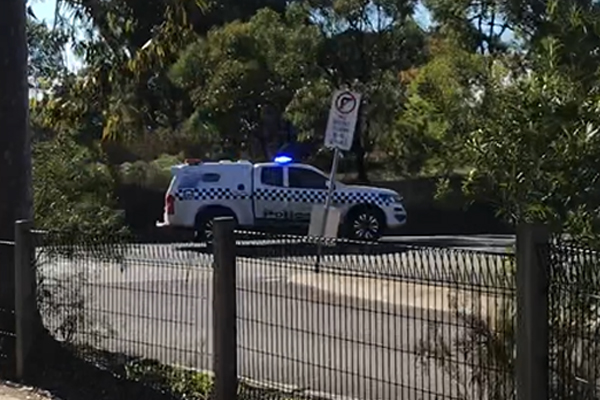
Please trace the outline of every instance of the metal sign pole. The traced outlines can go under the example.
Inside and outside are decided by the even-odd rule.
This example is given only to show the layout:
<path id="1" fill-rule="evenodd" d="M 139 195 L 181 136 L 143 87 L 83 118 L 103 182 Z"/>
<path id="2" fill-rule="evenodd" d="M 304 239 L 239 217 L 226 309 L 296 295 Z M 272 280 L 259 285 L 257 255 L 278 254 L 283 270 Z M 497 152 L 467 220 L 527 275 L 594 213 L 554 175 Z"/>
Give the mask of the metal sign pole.
<path id="1" fill-rule="evenodd" d="M 340 150 L 336 147 L 334 150 L 334 154 L 329 179 L 329 184 L 328 191 L 325 203 L 324 215 L 322 223 L 320 228 L 319 243 L 318 241 L 317 255 L 315 267 L 315 272 L 319 272 L 320 265 L 320 261 L 322 254 L 322 246 L 324 238 L 326 228 L 333 195 L 335 189 L 334 184 L 338 166 L 340 155 Z"/>
<path id="2" fill-rule="evenodd" d="M 358 117 L 358 113 L 361 95 L 346 89 L 344 90 L 337 90 L 333 93 L 330 111 L 325 134 L 324 143 L 326 147 L 334 149 L 333 161 L 329 179 L 329 186 L 322 219 L 320 227 L 318 226 L 320 215 L 316 213 L 311 214 L 311 225 L 309 228 L 309 235 L 313 232 L 318 235 L 318 243 L 317 256 L 315 266 L 315 272 L 319 272 L 322 255 L 322 249 L 329 217 L 333 194 L 335 189 L 334 185 L 339 159 L 341 156 L 341 150 L 349 151 L 352 146 L 354 134 Z M 335 214 L 339 219 L 339 213 Z"/>

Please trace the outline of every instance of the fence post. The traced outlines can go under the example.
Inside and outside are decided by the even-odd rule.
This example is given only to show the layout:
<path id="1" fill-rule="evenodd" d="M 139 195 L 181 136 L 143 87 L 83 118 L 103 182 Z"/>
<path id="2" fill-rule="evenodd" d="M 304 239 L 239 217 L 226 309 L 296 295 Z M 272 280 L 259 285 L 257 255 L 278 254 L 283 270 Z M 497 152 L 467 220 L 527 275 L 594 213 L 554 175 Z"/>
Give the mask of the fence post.
<path id="1" fill-rule="evenodd" d="M 214 219 L 213 235 L 214 272 L 213 277 L 213 340 L 214 346 L 213 367 L 215 375 L 215 383 L 214 388 L 215 400 L 228 400 L 237 398 L 238 381 L 237 372 L 237 326 L 236 277 L 236 245 L 234 232 L 235 222 L 232 217 L 222 217 Z"/>
<path id="2" fill-rule="evenodd" d="M 36 296 L 33 292 L 35 275 L 33 268 L 33 256 L 32 223 L 26 220 L 20 220 L 15 222 L 15 322 L 16 344 L 16 379 L 22 379 L 24 375 L 26 366 L 25 363 L 32 345 L 33 335 L 33 322 L 36 312 Z"/>
<path id="3" fill-rule="evenodd" d="M 549 304 L 548 300 L 549 284 L 549 228 L 543 225 L 531 224 L 524 224 L 517 228 L 516 253 L 517 272 L 516 276 L 517 296 L 517 325 L 516 329 L 517 341 L 516 372 L 517 400 L 547 400 L 549 395 Z"/>

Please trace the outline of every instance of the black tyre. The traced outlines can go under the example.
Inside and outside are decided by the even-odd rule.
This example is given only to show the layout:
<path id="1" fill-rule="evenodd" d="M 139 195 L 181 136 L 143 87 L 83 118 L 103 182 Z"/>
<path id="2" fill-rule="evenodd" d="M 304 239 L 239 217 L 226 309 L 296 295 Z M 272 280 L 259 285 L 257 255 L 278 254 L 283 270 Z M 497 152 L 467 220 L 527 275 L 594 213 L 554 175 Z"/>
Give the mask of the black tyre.
<path id="1" fill-rule="evenodd" d="M 360 207 L 350 211 L 347 217 L 345 225 L 346 236 L 351 239 L 355 240 L 370 241 L 377 241 L 382 235 L 385 228 L 385 218 L 382 211 L 373 207 Z"/>
<path id="2" fill-rule="evenodd" d="M 213 231 L 214 219 L 221 217 L 230 216 L 235 218 L 235 215 L 231 211 L 224 209 L 218 209 L 214 210 L 207 210 L 198 214 L 196 218 L 194 230 L 194 240 L 197 242 L 201 242 L 212 243 L 213 239 Z"/>

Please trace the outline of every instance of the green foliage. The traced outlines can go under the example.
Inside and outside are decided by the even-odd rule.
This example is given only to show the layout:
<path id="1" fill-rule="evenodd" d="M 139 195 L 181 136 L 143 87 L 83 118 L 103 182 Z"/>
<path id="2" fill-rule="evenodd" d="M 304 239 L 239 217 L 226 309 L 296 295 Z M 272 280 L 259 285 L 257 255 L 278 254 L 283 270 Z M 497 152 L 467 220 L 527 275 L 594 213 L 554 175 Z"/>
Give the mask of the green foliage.
<path id="1" fill-rule="evenodd" d="M 165 127 L 175 129 L 180 122 L 187 96 L 172 85 L 166 74 L 167 68 L 175 59 L 180 49 L 195 38 L 188 19 L 188 13 L 200 8 L 185 0 L 157 1 L 106 1 L 96 4 L 67 0 L 58 0 L 57 31 L 73 40 L 72 50 L 84 65 L 75 77 L 62 80 L 60 87 L 44 103 L 45 110 L 44 123 L 46 127 L 59 131 L 76 130 L 87 143 L 107 139 L 123 141 Z"/>
<path id="2" fill-rule="evenodd" d="M 164 191 L 168 187 L 171 180 L 171 174 L 170 167 L 182 163 L 183 159 L 182 155 L 177 156 L 167 155 L 163 155 L 157 159 L 149 162 L 139 160 L 132 163 L 125 163 L 121 165 L 121 181 L 126 184 L 133 184 L 148 188 L 154 189 L 160 191 Z"/>
<path id="3" fill-rule="evenodd" d="M 121 215 L 115 209 L 115 202 L 113 196 L 114 182 L 106 166 L 93 156 L 89 150 L 74 143 L 72 139 L 61 136 L 53 140 L 36 144 L 34 148 L 33 161 L 34 199 L 36 225 L 41 228 L 54 230 L 73 231 L 102 236 L 109 236 L 119 233 L 123 228 Z"/>
<path id="4" fill-rule="evenodd" d="M 65 33 L 59 30 L 52 30 L 44 23 L 29 17 L 26 25 L 28 45 L 28 64 L 29 70 L 28 72 L 30 85 L 35 88 L 42 89 L 47 89 L 56 85 L 55 80 L 59 79 L 65 75 L 67 71 L 63 55 L 63 49 L 66 44 L 68 37 Z"/>
<path id="5" fill-rule="evenodd" d="M 464 140 L 478 116 L 478 104 L 486 83 L 487 66 L 484 57 L 468 51 L 452 40 L 433 40 L 431 45 L 432 49 L 432 59 L 426 64 L 413 73 L 406 93 L 407 101 L 396 122 L 396 128 L 390 133 L 385 149 L 399 172 L 410 174 L 420 173 L 424 168 L 426 172 L 451 173 L 455 166 L 461 166 Z"/>
<path id="6" fill-rule="evenodd" d="M 153 360 L 147 360 L 143 359 L 130 362 L 125 365 L 125 374 L 126 378 L 144 383 L 158 388 L 177 397 L 177 398 L 199 400 L 208 400 L 212 398 L 213 380 L 212 376 L 204 372 L 190 369 L 168 366 Z M 244 382 L 239 382 L 239 389 L 237 398 L 240 400 L 297 400 L 307 397 L 297 395 L 294 393 L 285 393 L 279 390 L 261 388 L 253 386 Z"/>
<path id="7" fill-rule="evenodd" d="M 598 137 L 599 119 L 597 106 L 599 98 L 595 90 L 587 88 L 583 81 L 575 80 L 570 68 L 562 68 L 555 58 L 563 45 L 554 40 L 547 40 L 547 46 L 533 65 L 534 69 L 528 75 L 507 81 L 505 76 L 498 76 L 489 88 L 481 107 L 482 122 L 472 130 L 465 144 L 467 158 L 473 168 L 467 183 L 470 187 L 477 186 L 484 193 L 498 201 L 508 218 L 513 222 L 530 221 L 542 221 L 563 225 L 580 219 L 583 213 L 591 216 L 600 210 L 598 186 L 594 183 L 600 178 L 600 171 L 596 162 L 600 153 L 600 144 Z"/>
<path id="8" fill-rule="evenodd" d="M 209 399 L 213 381 L 211 377 L 204 373 L 186 369 L 171 367 L 155 361 L 145 360 L 140 360 L 125 365 L 125 376 L 129 379 L 140 381 L 153 386 L 166 390 L 176 396 L 181 398 L 198 399 Z"/>
<path id="9" fill-rule="evenodd" d="M 598 130 L 598 85 L 596 55 L 587 48 L 588 33 L 592 39 L 598 31 L 598 14 L 595 6 L 574 7 L 575 2 L 549 1 L 541 14 L 543 18 L 520 22 L 530 28 L 529 53 L 512 56 L 484 56 L 486 68 L 481 80 L 482 94 L 472 111 L 443 116 L 444 126 L 453 125 L 453 118 L 464 123 L 457 150 L 460 159 L 446 153 L 447 165 L 461 164 L 471 169 L 464 190 L 475 196 L 484 197 L 498 204 L 504 216 L 513 223 L 528 222 L 550 223 L 559 233 L 566 231 L 589 248 L 598 248 L 600 200 L 597 183 L 600 178 Z M 568 256 L 554 257 L 549 272 L 551 276 L 551 317 L 552 341 L 550 351 L 553 363 L 550 373 L 551 392 L 561 399 L 592 399 L 597 397 L 591 388 L 600 372 L 594 360 L 600 352 L 595 341 L 585 339 L 597 335 L 597 308 L 598 276 L 594 260 L 586 259 L 581 250 L 571 249 Z M 454 317 L 467 327 L 465 333 L 452 338 L 445 337 L 436 328 L 423 344 L 421 355 L 428 366 L 432 363 L 446 370 L 460 389 L 459 398 L 514 399 L 515 334 L 515 305 L 512 296 L 493 318 L 476 313 L 477 307 L 467 312 L 455 305 Z M 461 84 L 463 90 L 474 86 L 468 81 Z M 437 114 L 427 109 L 422 118 Z M 462 368 L 463 362 L 473 367 Z"/>
<path id="10" fill-rule="evenodd" d="M 191 139 L 173 151 L 165 139 L 163 149 L 152 151 L 155 157 L 162 152 L 175 153 L 193 147 L 206 153 L 197 155 L 209 158 L 245 154 L 257 157 L 257 134 L 267 135 L 272 147 L 278 122 L 266 121 L 264 106 L 273 106 L 276 121 L 281 121 L 284 115 L 298 125 L 301 140 L 316 144 L 322 140 L 332 89 L 346 82 L 364 92 L 365 109 L 353 159 L 362 160 L 383 141 L 401 104 L 402 84 L 395 78 L 398 71 L 424 60 L 422 49 L 424 33 L 411 19 L 412 1 L 380 0 L 366 6 L 360 2 L 342 1 L 309 5 L 297 2 L 285 7 L 283 2 L 257 0 L 230 8 L 210 1 L 199 8 L 190 2 L 175 0 L 166 4 L 152 0 L 147 3 L 108 1 L 96 6 L 69 0 L 62 0 L 57 26 L 70 35 L 73 28 L 63 16 L 64 9 L 73 11 L 77 22 L 99 34 L 76 40 L 75 51 L 86 64 L 79 77 L 63 80 L 61 89 L 37 106 L 43 109 L 38 119 L 45 130 L 78 132 L 80 144 L 91 145 L 100 138 L 119 141 L 146 160 L 152 158 L 137 144 L 147 141 L 155 144 L 163 132 L 179 138 L 183 135 Z M 177 87 L 167 77 L 166 72 L 177 59 L 170 74 Z M 328 19 L 314 19 L 317 12 Z M 179 50 L 189 45 L 181 55 Z M 211 26 L 202 25 L 213 20 Z"/>
<path id="11" fill-rule="evenodd" d="M 354 152 L 358 160 L 375 150 L 390 129 L 395 115 L 401 107 L 403 87 L 396 74 L 401 70 L 423 60 L 422 46 L 424 34 L 408 16 L 412 6 L 412 2 L 392 1 L 379 1 L 366 8 L 361 2 L 318 3 L 312 9 L 302 4 L 292 4 L 283 15 L 269 9 L 260 10 L 247 22 L 236 21 L 210 31 L 206 37 L 191 45 L 182 55 L 171 71 L 172 79 L 189 94 L 198 114 L 206 121 L 212 122 L 219 130 L 223 154 L 236 154 L 248 152 L 255 158 L 261 156 L 253 149 L 254 139 L 269 130 L 260 109 L 266 105 L 273 105 L 278 119 L 284 115 L 298 127 L 300 140 L 318 145 L 322 140 L 327 120 L 332 90 L 342 84 L 348 84 L 363 94 L 364 102 L 362 117 L 365 123 L 359 125 Z M 327 19 L 318 18 L 314 24 L 317 13 Z"/>
<path id="12" fill-rule="evenodd" d="M 470 52 L 482 54 L 492 54 L 505 53 L 509 48 L 505 35 L 510 32 L 518 35 L 520 26 L 518 22 L 525 22 L 514 16 L 517 10 L 512 7 L 514 3 L 532 3 L 528 1 L 500 0 L 485 0 L 481 1 L 467 0 L 425 0 L 426 5 L 433 15 L 435 23 L 435 32 L 446 38 L 458 41 Z"/>
<path id="13" fill-rule="evenodd" d="M 432 59 L 411 76 L 406 105 L 401 113 L 386 150 L 400 172 L 412 174 L 430 170 L 447 176 L 459 169 L 469 171 L 464 188 L 473 198 L 484 199 L 496 204 L 505 218 L 514 224 L 525 221 L 536 221 L 553 223 L 581 237 L 591 238 L 600 226 L 597 217 L 600 204 L 596 184 L 600 171 L 594 163 L 600 149 L 596 133 L 598 125 L 596 75 L 590 66 L 595 56 L 573 55 L 570 49 L 578 48 L 578 43 L 586 43 L 586 30 L 597 31 L 596 13 L 582 14 L 588 9 L 566 8 L 549 1 L 546 37 L 536 39 L 529 54 L 484 54 L 475 52 L 465 41 L 448 34 L 444 38 L 440 34 L 430 42 Z M 440 0 L 438 6 L 451 7 Z M 447 12 L 459 12 L 448 7 Z"/>
<path id="14" fill-rule="evenodd" d="M 314 84 L 313 79 L 320 79 L 321 72 L 314 62 L 322 37 L 317 28 L 306 24 L 309 11 L 298 5 L 292 5 L 283 16 L 269 9 L 260 10 L 247 22 L 236 21 L 222 27 L 211 30 L 207 36 L 190 45 L 183 53 L 171 71 L 171 77 L 178 85 L 189 93 L 196 111 L 192 118 L 200 117 L 216 126 L 220 134 L 219 145 L 225 153 L 234 154 L 244 151 L 251 151 L 250 143 L 261 123 L 260 107 L 269 104 L 285 106 L 292 100 L 296 92 Z"/>
<path id="15" fill-rule="evenodd" d="M 457 171 L 470 171 L 464 189 L 475 198 L 484 198 L 497 204 L 509 221 L 552 221 L 590 239 L 597 230 L 598 196 L 595 187 L 598 172 L 592 161 L 597 157 L 596 128 L 596 36 L 600 30 L 599 6 L 575 1 L 518 4 L 512 0 L 461 1 L 435 0 L 426 1 L 435 21 L 432 31 L 424 32 L 412 19 L 414 2 L 399 0 L 357 1 L 352 0 L 296 2 L 284 8 L 279 2 L 254 1 L 228 9 L 210 0 L 200 7 L 190 2 L 104 2 L 98 8 L 68 0 L 61 3 L 88 15 L 100 35 L 78 41 L 76 49 L 84 58 L 87 67 L 76 76 L 64 75 L 59 90 L 31 104 L 37 140 L 48 140 L 60 132 L 74 135 L 75 141 L 96 155 L 100 138 L 118 139 L 115 146 L 102 145 L 111 169 L 120 164 L 123 182 L 163 188 L 170 178 L 167 170 L 151 162 L 165 154 L 207 158 L 249 156 L 255 159 L 263 157 L 256 145 L 259 135 L 278 145 L 277 125 L 285 116 L 298 128 L 300 140 L 314 145 L 313 160 L 321 159 L 320 149 L 333 89 L 346 85 L 361 92 L 364 97 L 356 140 L 348 160 L 365 179 L 369 160 L 392 166 L 395 172 L 404 175 L 442 175 L 442 184 Z M 57 49 L 71 31 L 50 31 L 31 21 L 33 65 L 49 80 L 59 72 L 48 68 L 58 56 Z M 523 43 L 512 49 L 501 31 L 510 28 Z M 265 106 L 272 106 L 273 116 L 265 116 Z M 542 18 L 529 13 L 535 8 Z"/>
<path id="16" fill-rule="evenodd" d="M 312 135 L 316 143 L 320 144 L 327 120 L 331 89 L 346 85 L 362 93 L 363 97 L 358 125 L 350 159 L 354 161 L 359 180 L 368 181 L 367 165 L 370 160 L 381 160 L 386 147 L 390 146 L 390 135 L 394 129 L 393 122 L 403 105 L 405 87 L 399 76 L 401 72 L 419 65 L 426 61 L 425 33 L 414 21 L 412 14 L 415 5 L 414 1 L 392 0 L 364 1 L 341 0 L 332 2 L 315 1 L 316 15 L 315 22 L 320 26 L 326 37 L 324 44 L 319 54 L 318 61 L 326 73 L 325 78 L 328 82 L 330 90 L 318 114 L 310 107 L 305 110 L 295 107 L 292 119 L 312 118 Z"/>

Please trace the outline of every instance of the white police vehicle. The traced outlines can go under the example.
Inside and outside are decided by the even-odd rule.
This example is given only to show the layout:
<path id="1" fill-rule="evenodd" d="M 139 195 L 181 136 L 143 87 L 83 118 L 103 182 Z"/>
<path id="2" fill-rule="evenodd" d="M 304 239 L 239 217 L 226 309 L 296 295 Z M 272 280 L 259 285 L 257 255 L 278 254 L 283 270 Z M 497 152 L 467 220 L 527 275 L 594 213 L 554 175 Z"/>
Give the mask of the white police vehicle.
<path id="1" fill-rule="evenodd" d="M 294 163 L 287 157 L 279 157 L 274 162 L 262 163 L 252 163 L 248 161 L 237 161 L 203 162 L 199 160 L 186 160 L 185 164 L 173 166 L 171 170 L 173 176 L 165 197 L 164 221 L 158 222 L 156 226 L 193 229 L 198 240 L 211 240 L 212 222 L 215 217 L 233 216 L 241 229 L 286 229 L 309 226 L 313 205 L 325 203 L 328 192 L 329 177 L 317 168 L 306 164 Z M 377 240 L 387 229 L 400 227 L 406 223 L 407 216 L 400 194 L 388 189 L 335 183 L 331 204 L 340 211 L 341 219 L 340 232 L 347 237 L 360 240 Z"/>

